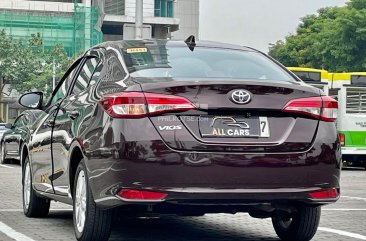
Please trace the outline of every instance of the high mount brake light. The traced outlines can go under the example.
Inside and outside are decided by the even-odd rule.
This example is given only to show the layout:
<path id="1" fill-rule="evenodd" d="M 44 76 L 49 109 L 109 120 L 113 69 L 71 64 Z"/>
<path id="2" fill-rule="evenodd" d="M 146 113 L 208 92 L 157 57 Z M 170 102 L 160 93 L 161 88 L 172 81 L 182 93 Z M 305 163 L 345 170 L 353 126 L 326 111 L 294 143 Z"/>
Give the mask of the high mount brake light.
<path id="1" fill-rule="evenodd" d="M 283 109 L 284 112 L 304 114 L 320 120 L 328 122 L 332 122 L 336 121 L 337 117 L 338 106 L 338 102 L 332 98 L 328 96 L 324 96 L 320 97 L 313 97 L 296 99 L 289 101 Z"/>
<path id="2" fill-rule="evenodd" d="M 156 115 L 169 112 L 178 112 L 190 110 L 196 108 L 190 101 L 183 97 L 171 95 L 157 94 L 153 93 L 131 92 L 123 92 L 117 94 L 109 95 L 104 97 L 99 101 L 105 110 L 111 117 L 118 118 L 139 118 Z"/>

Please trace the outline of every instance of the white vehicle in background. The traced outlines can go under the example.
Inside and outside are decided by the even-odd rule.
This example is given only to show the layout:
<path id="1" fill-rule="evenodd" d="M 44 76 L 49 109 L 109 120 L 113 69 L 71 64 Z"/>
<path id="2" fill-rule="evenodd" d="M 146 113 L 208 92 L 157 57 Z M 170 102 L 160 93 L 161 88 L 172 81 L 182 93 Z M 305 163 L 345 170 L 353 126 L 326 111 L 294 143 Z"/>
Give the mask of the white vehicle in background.
<path id="1" fill-rule="evenodd" d="M 4 133 L 5 132 L 8 130 L 7 125 L 7 123 L 0 123 L 0 140 L 1 140 Z M 1 154 L 1 150 L 0 153 L 0 165 L 1 163 L 1 157 L 2 159 Z M 0 151 L 2 147 L 1 145 L 1 141 L 0 143 Z"/>
<path id="2" fill-rule="evenodd" d="M 297 67 L 287 67 L 287 69 L 294 73 L 296 75 L 305 82 L 324 91 L 324 92 L 327 96 L 329 92 L 329 72 L 325 70 L 311 68 Z"/>
<path id="3" fill-rule="evenodd" d="M 366 72 L 352 72 L 350 73 L 330 73 L 329 76 L 329 88 L 332 89 L 340 89 L 342 86 L 347 85 L 362 85 L 366 86 Z"/>
<path id="4" fill-rule="evenodd" d="M 330 90 L 331 94 L 337 95 L 338 103 L 339 107 L 338 111 L 337 128 L 342 148 L 342 158 L 344 166 L 366 167 L 366 72 L 364 73 L 339 73 L 333 74 L 333 89 Z"/>
<path id="5" fill-rule="evenodd" d="M 7 123 L 0 123 L 0 140 L 4 132 L 8 130 L 7 126 L 6 128 Z"/>

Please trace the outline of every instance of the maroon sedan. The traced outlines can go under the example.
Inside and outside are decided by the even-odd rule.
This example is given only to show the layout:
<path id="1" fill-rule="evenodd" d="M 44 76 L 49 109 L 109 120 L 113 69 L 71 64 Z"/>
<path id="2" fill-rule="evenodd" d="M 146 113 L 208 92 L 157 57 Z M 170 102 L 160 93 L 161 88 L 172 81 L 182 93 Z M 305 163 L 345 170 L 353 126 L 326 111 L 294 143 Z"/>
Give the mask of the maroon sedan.
<path id="1" fill-rule="evenodd" d="M 272 218 L 274 229 L 282 240 L 306 241 L 312 239 L 318 227 L 322 205 L 335 202 L 340 196 L 340 144 L 337 136 L 335 124 L 338 106 L 336 101 L 319 90 L 304 83 L 277 62 L 261 52 L 250 48 L 211 42 L 196 42 L 191 38 L 186 41 L 149 40 L 108 42 L 92 48 L 73 64 L 59 83 L 46 105 L 42 104 L 43 94 L 39 92 L 29 93 L 22 96 L 20 102 L 23 106 L 44 111 L 30 141 L 24 145 L 22 153 L 23 181 L 23 203 L 25 215 L 29 217 L 48 215 L 50 200 L 55 200 L 73 205 L 75 233 L 78 240 L 108 240 L 111 228 L 113 210 L 117 209 L 125 215 L 132 213 L 156 213 L 198 216 L 210 213 L 230 213 L 247 212 L 254 218 Z"/>

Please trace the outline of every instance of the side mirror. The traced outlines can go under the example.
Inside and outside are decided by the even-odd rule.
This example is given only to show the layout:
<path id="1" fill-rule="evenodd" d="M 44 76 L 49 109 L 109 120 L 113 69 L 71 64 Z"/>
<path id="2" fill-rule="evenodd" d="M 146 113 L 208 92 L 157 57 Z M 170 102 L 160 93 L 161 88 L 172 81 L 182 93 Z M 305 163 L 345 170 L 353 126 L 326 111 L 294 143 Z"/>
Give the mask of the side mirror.
<path id="1" fill-rule="evenodd" d="M 12 128 L 12 124 L 10 123 L 6 123 L 5 126 L 5 128 L 10 129 Z"/>
<path id="2" fill-rule="evenodd" d="M 22 95 L 19 99 L 19 104 L 29 109 L 41 109 L 43 100 L 43 93 L 41 92 L 32 92 Z"/>

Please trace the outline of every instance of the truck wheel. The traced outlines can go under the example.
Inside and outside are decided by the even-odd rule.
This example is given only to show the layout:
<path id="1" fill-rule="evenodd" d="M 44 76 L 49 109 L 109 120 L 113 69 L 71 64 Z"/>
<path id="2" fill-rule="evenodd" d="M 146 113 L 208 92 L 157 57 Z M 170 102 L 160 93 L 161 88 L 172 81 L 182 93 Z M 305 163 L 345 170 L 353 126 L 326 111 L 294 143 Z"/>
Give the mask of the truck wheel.
<path id="1" fill-rule="evenodd" d="M 23 195 L 23 206 L 24 214 L 28 217 L 44 217 L 48 215 L 50 207 L 50 201 L 49 199 L 45 199 L 37 196 L 36 193 L 33 188 L 32 183 L 32 176 L 29 159 L 30 158 L 26 157 L 24 166 L 23 171 L 22 185 Z"/>
<path id="2" fill-rule="evenodd" d="M 281 240 L 288 241 L 308 241 L 312 239 L 316 232 L 319 224 L 321 213 L 321 206 L 316 207 L 300 206 L 297 212 L 293 214 L 288 213 L 283 211 L 279 211 L 272 219 L 272 223 L 275 231 Z"/>
<path id="3" fill-rule="evenodd" d="M 76 237 L 78 241 L 90 241 L 94 240 L 103 241 L 108 241 L 111 231 L 112 211 L 110 210 L 103 210 L 97 207 L 94 201 L 90 188 L 88 184 L 88 180 L 87 171 L 83 159 L 78 166 L 76 173 L 74 182 L 73 201 L 73 218 L 75 233 Z"/>

